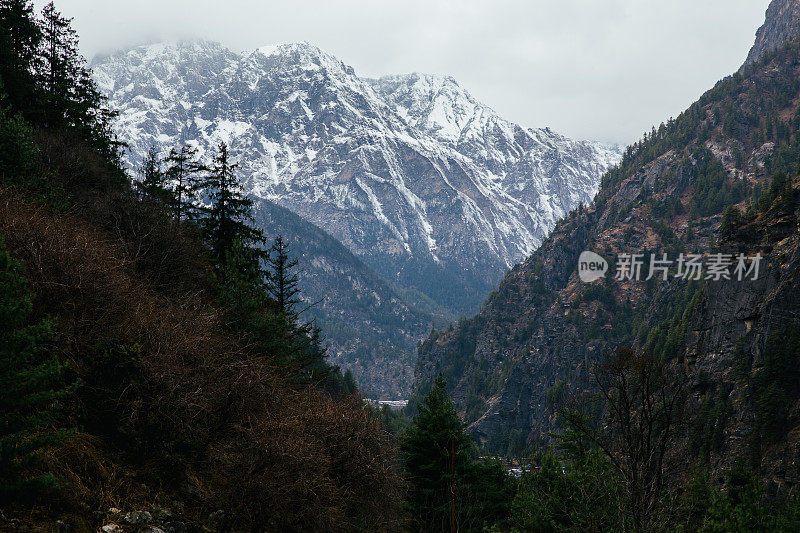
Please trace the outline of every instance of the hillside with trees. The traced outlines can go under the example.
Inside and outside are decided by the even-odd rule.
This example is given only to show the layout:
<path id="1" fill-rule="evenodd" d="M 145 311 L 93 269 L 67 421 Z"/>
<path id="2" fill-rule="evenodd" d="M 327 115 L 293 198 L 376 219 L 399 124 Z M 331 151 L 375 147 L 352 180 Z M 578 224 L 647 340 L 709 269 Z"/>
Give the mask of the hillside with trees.
<path id="1" fill-rule="evenodd" d="M 432 334 L 422 346 L 416 372 L 418 394 L 424 395 L 440 372 L 447 378 L 455 405 L 475 438 L 494 453 L 523 457 L 560 447 L 560 435 L 580 433 L 583 443 L 616 471 L 626 518 L 634 530 L 651 530 L 677 497 L 694 487 L 689 480 L 702 480 L 703 490 L 721 490 L 727 495 L 710 498 L 720 503 L 739 490 L 743 492 L 724 505 L 746 505 L 790 500 L 796 492 L 800 393 L 794 371 L 800 352 L 796 340 L 800 278 L 798 258 L 799 154 L 800 50 L 797 27 L 787 32 L 782 22 L 768 21 L 767 27 L 780 26 L 785 40 L 719 83 L 682 114 L 658 126 L 626 150 L 621 164 L 607 173 L 593 203 L 569 214 L 530 258 L 510 271 L 477 314 Z M 630 412 L 625 423 L 614 408 L 614 393 L 603 398 L 602 369 L 613 368 L 615 354 L 629 352 L 666 366 L 659 387 L 681 384 L 682 415 L 670 429 L 674 440 L 651 452 L 631 449 L 630 443 L 614 442 L 612 429 L 642 423 L 642 406 Z M 735 258 L 740 254 L 762 257 L 758 279 L 727 277 L 691 280 L 678 276 L 678 264 L 646 281 L 648 264 L 640 281 L 618 276 L 613 267 L 627 253 L 658 257 L 700 254 L 706 261 L 720 254 Z M 606 277 L 587 285 L 578 276 L 578 258 L 584 249 L 598 253 L 612 265 Z M 678 468 L 660 490 L 650 484 L 641 495 L 641 474 L 630 468 L 645 455 L 660 461 L 640 463 L 657 486 L 672 467 Z M 665 398 L 642 405 L 665 410 Z M 763 524 L 740 527 L 744 530 L 771 528 Z M 649 502 L 629 499 L 635 491 Z M 557 452 L 558 461 L 568 461 L 566 452 Z M 650 439 L 666 426 L 658 422 Z M 767 12 L 777 16 L 787 11 L 775 8 Z M 586 462 L 587 473 L 598 465 Z"/>
<path id="2" fill-rule="evenodd" d="M 176 147 L 164 165 L 144 165 L 141 180 L 132 181 L 120 165 L 122 147 L 110 132 L 114 114 L 107 110 L 80 56 L 72 24 L 50 3 L 38 14 L 27 0 L 0 1 L 0 277 L 0 404 L 3 414 L 0 430 L 0 527 L 57 527 L 87 532 L 109 523 L 156 524 L 168 531 L 187 530 L 393 530 L 400 517 L 400 477 L 395 444 L 355 392 L 355 383 L 326 362 L 324 344 L 317 329 L 298 318 L 296 277 L 289 251 L 278 241 L 270 244 L 252 224 L 252 202 L 240 192 L 238 173 L 223 144 L 212 161 L 194 161 L 190 148 Z"/>
<path id="3" fill-rule="evenodd" d="M 276 229 L 303 226 L 293 215 L 244 195 L 241 172 L 224 142 L 202 158 L 191 144 L 150 151 L 134 178 L 121 164 L 124 147 L 112 133 L 113 118 L 81 58 L 73 25 L 50 3 L 37 13 L 29 0 L 0 0 L 0 529 L 15 531 L 190 532 L 277 531 L 800 531 L 800 312 L 800 39 L 800 27 L 769 19 L 758 38 L 765 51 L 709 91 L 680 116 L 661 125 L 627 149 L 621 163 L 606 174 L 595 201 L 570 213 L 531 257 L 511 270 L 475 316 L 431 334 L 419 349 L 416 396 L 404 413 L 365 404 L 353 376 L 329 362 L 320 325 L 307 320 L 300 296 L 305 280 L 296 253 L 334 257 L 348 282 L 374 283 L 377 301 L 396 297 L 395 288 L 378 282 L 352 255 L 306 225 L 301 229 L 314 239 L 266 238 L 256 218 Z M 698 277 L 680 276 L 684 261 L 646 279 L 611 275 L 585 284 L 576 270 L 583 250 L 593 250 L 614 264 L 631 253 L 710 258 L 749 257 L 749 262 Z M 389 331 L 401 323 L 428 324 L 410 308 L 377 325 L 402 352 L 405 332 Z M 359 299 L 336 298 L 325 313 L 343 307 L 338 319 L 321 326 L 347 327 L 349 318 L 370 311 Z M 767 16 L 795 13 L 793 0 L 775 0 Z M 397 368 L 389 368 L 382 380 L 403 379 Z"/>

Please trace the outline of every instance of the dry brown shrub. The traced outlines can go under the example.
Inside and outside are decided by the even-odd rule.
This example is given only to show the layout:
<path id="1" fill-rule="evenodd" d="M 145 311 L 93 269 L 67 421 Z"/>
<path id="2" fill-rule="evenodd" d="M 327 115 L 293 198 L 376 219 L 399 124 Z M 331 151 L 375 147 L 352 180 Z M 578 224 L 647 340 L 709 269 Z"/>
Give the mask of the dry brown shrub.
<path id="1" fill-rule="evenodd" d="M 235 420 L 230 435 L 214 444 L 210 457 L 218 463 L 211 471 L 210 484 L 219 487 L 224 501 L 231 505 L 231 516 L 247 517 L 248 522 L 301 531 L 390 531 L 399 528 L 396 513 L 400 496 L 397 473 L 396 452 L 388 436 L 368 414 L 357 397 L 335 402 L 314 391 L 298 392 L 270 400 L 264 396 L 267 390 L 252 390 L 245 402 L 263 404 L 261 416 Z M 253 413 L 255 406 L 241 405 L 241 413 Z M 232 519 L 232 526 L 244 525 Z"/>
<path id="2" fill-rule="evenodd" d="M 76 134 L 67 130 L 56 130 L 40 129 L 35 132 L 35 141 L 40 154 L 39 174 L 48 175 L 55 172 L 59 181 L 63 185 L 65 190 L 75 193 L 89 192 L 93 195 L 100 191 L 104 191 L 115 182 L 119 184 L 119 180 L 112 180 L 108 162 Z"/>
<path id="3" fill-rule="evenodd" d="M 387 434 L 367 412 L 358 398 L 333 399 L 316 390 L 296 391 L 279 380 L 270 354 L 256 354 L 225 330 L 214 307 L 209 305 L 201 291 L 193 298 L 167 297 L 139 275 L 129 243 L 76 217 L 31 206 L 16 194 L 0 190 L 0 233 L 11 253 L 24 262 L 36 296 L 37 312 L 53 315 L 59 323 L 55 347 L 84 381 L 73 416 L 92 433 L 52 456 L 56 470 L 64 474 L 76 499 L 99 511 L 111 503 L 122 508 L 140 504 L 142 496 L 115 469 L 137 472 L 151 484 L 182 498 L 179 488 L 188 478 L 203 491 L 200 501 L 188 501 L 187 513 L 198 519 L 221 508 L 228 526 L 261 530 L 355 531 L 396 530 L 400 492 L 396 452 Z M 108 366 L 108 344 L 133 350 L 132 368 L 116 374 Z M 115 462 L 108 461 L 118 448 L 126 452 Z"/>
<path id="4" fill-rule="evenodd" d="M 107 446 L 95 436 L 84 433 L 78 433 L 67 440 L 63 445 L 48 452 L 45 458 L 51 470 L 63 484 L 67 484 L 71 489 L 67 494 L 73 507 L 84 507 L 88 510 L 107 510 L 113 507 L 119 508 L 134 506 L 138 508 L 146 508 L 156 501 L 155 493 L 136 480 L 136 476 L 129 470 L 129 466 L 123 466 L 118 459 L 119 454 L 110 453 Z"/>
<path id="5" fill-rule="evenodd" d="M 198 236 L 197 230 L 192 224 L 176 222 L 164 205 L 140 195 L 94 150 L 83 141 L 65 132 L 38 130 L 35 138 L 41 155 L 40 174 L 51 176 L 53 186 L 69 198 L 70 209 L 97 228 L 103 229 L 124 245 L 129 258 L 135 263 L 138 272 L 146 277 L 151 287 L 172 296 L 191 292 L 206 284 L 210 275 L 206 248 Z"/>

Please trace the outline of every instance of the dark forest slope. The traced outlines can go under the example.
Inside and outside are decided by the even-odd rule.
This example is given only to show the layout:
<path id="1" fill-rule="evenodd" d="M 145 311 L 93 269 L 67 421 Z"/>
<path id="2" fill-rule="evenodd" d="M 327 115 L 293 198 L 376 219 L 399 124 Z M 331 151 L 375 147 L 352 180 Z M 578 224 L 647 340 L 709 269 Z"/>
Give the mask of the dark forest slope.
<path id="1" fill-rule="evenodd" d="M 248 201 L 237 195 L 229 166 L 217 165 L 208 171 L 217 184 L 204 217 L 188 220 L 167 188 L 133 183 L 122 170 L 119 145 L 110 131 L 114 114 L 107 111 L 77 50 L 77 38 L 69 22 L 50 3 L 39 16 L 26 0 L 1 0 L 0 11 L 0 415 L 0 529 L 95 531 L 111 522 L 125 524 L 121 531 L 139 531 L 143 525 L 160 525 L 162 531 L 368 531 L 397 529 L 401 481 L 394 441 L 338 369 L 327 364 L 315 331 L 298 324 L 288 295 L 283 304 L 270 288 L 291 278 L 257 261 L 259 234 L 248 225 Z"/>

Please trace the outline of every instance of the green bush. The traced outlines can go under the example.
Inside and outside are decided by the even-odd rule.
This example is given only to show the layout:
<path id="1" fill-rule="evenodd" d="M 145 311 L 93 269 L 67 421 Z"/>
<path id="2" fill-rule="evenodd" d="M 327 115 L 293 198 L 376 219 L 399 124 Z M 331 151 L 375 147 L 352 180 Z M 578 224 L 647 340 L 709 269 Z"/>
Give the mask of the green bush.
<path id="1" fill-rule="evenodd" d="M 18 263 L 11 258 L 0 240 L 0 411 L 3 415 L 0 419 L 0 502 L 31 497 L 57 486 L 53 474 L 41 472 L 39 454 L 45 448 L 62 441 L 66 434 L 53 428 L 54 416 L 51 407 L 53 403 L 65 397 L 69 391 L 59 384 L 64 368 L 55 357 L 47 352 L 44 346 L 51 339 L 52 323 L 47 320 L 32 320 L 32 297 Z"/>
<path id="2" fill-rule="evenodd" d="M 538 467 L 522 476 L 511 506 L 511 521 L 513 526 L 524 531 L 617 531 L 624 530 L 629 524 L 622 510 L 624 506 L 623 485 L 608 461 L 599 452 L 590 452 L 584 459 L 569 463 L 563 463 L 554 455 L 547 453 L 542 456 Z"/>

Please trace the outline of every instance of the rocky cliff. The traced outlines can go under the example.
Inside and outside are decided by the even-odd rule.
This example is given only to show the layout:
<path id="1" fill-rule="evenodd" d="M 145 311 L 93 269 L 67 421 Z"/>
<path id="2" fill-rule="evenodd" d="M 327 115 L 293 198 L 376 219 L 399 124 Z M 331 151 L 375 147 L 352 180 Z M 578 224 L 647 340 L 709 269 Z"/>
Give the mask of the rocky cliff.
<path id="1" fill-rule="evenodd" d="M 761 58 L 767 52 L 772 51 L 800 35 L 800 2 L 796 0 L 772 0 L 767 10 L 765 23 L 757 31 L 755 42 L 749 53 L 745 64 L 749 64 Z"/>
<path id="2" fill-rule="evenodd" d="M 764 475 L 781 484 L 796 484 L 798 410 L 800 393 L 792 370 L 800 361 L 800 346 L 790 342 L 798 328 L 798 188 L 770 177 L 782 171 L 795 175 L 800 161 L 800 113 L 800 45 L 793 42 L 722 81 L 677 118 L 661 126 L 627 149 L 621 164 L 606 175 L 593 205 L 570 214 L 526 261 L 510 271 L 476 316 L 430 336 L 422 347 L 415 378 L 421 391 L 439 370 L 447 375 L 454 396 L 473 433 L 483 444 L 500 452 L 518 453 L 527 447 L 548 442 L 550 432 L 558 429 L 558 410 L 577 395 L 592 389 L 588 369 L 621 345 L 652 352 L 672 360 L 676 378 L 682 375 L 689 383 L 693 417 L 686 434 L 687 452 L 704 459 L 716 475 L 741 456 L 764 458 Z M 647 262 L 641 280 L 615 279 L 615 268 L 623 254 L 666 254 L 674 261 L 682 254 L 698 253 L 707 261 L 714 253 L 764 255 L 758 281 L 704 279 L 690 282 L 679 278 L 675 262 L 665 281 L 658 276 L 646 282 Z M 584 249 L 597 252 L 611 264 L 607 277 L 587 285 L 578 277 L 578 257 Z M 731 204 L 740 209 L 721 216 Z"/>

